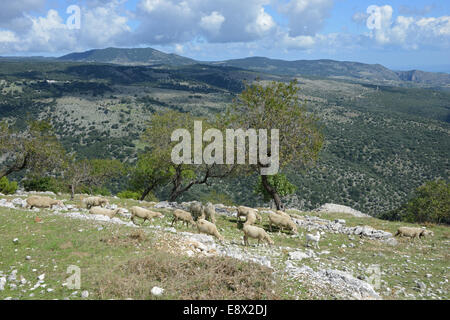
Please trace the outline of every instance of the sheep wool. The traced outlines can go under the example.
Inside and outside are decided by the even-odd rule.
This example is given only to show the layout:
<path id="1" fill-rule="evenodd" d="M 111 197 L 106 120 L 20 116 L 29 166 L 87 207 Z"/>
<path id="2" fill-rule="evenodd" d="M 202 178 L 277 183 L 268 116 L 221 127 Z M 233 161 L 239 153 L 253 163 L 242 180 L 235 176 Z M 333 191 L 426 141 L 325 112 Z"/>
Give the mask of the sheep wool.
<path id="1" fill-rule="evenodd" d="M 248 239 L 249 238 L 258 239 L 258 246 L 262 240 L 266 242 L 270 245 L 273 245 L 274 243 L 273 241 L 265 231 L 264 229 L 259 227 L 246 224 L 245 223 L 243 228 L 244 236 L 244 241 L 245 245 L 249 246 Z"/>
<path id="2" fill-rule="evenodd" d="M 220 235 L 215 225 L 215 224 L 212 223 L 203 219 L 199 219 L 197 222 L 197 228 L 200 233 L 203 233 L 214 236 L 221 241 L 225 241 L 224 240 L 223 236 Z"/>
<path id="3" fill-rule="evenodd" d="M 32 196 L 26 199 L 27 204 L 26 207 L 30 209 L 33 209 L 34 207 L 39 208 L 50 208 L 55 205 L 62 206 L 64 205 L 62 201 L 49 198 L 49 197 L 36 196 Z"/>

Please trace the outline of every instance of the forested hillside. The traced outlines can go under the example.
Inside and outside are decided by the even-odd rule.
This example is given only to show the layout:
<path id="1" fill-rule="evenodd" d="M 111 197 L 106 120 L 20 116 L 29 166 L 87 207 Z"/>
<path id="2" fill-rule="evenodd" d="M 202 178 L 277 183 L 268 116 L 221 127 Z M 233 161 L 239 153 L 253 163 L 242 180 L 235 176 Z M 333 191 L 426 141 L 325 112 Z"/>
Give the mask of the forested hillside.
<path id="1" fill-rule="evenodd" d="M 301 99 L 305 101 L 308 109 L 319 117 L 326 142 L 315 168 L 289 172 L 289 180 L 297 186 L 296 194 L 286 199 L 288 206 L 311 209 L 327 202 L 344 204 L 372 214 L 396 207 L 407 199 L 413 190 L 424 182 L 439 177 L 448 179 L 450 151 L 450 92 L 420 88 L 405 88 L 318 77 L 298 76 Z M 27 119 L 49 119 L 67 152 L 76 151 L 79 157 L 94 158 L 113 158 L 133 165 L 139 151 L 145 148 L 140 138 L 153 114 L 158 111 L 170 109 L 210 118 L 223 111 L 244 88 L 245 82 L 274 80 L 287 81 L 291 76 L 275 75 L 231 67 L 206 65 L 166 66 L 130 66 L 77 62 L 31 61 L 2 61 L 0 65 L 0 119 L 8 119 L 19 128 L 25 128 Z M 261 204 L 262 199 L 254 193 L 256 177 L 214 180 L 211 186 L 195 186 L 179 200 L 206 199 L 213 194 L 221 193 L 223 197 L 236 203 L 252 205 Z M 110 189 L 114 193 L 126 188 L 127 180 L 126 176 Z M 167 194 L 167 189 L 161 188 L 154 192 L 162 201 Z"/>

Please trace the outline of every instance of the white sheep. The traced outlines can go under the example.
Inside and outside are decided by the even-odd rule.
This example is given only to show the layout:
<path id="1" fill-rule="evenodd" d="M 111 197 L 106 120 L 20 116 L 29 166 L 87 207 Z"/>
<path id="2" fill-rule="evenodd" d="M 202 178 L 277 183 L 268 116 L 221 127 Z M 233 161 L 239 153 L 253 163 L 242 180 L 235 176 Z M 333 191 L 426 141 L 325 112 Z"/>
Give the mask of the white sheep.
<path id="1" fill-rule="evenodd" d="M 413 239 L 418 238 L 420 239 L 421 237 L 425 236 L 424 231 L 427 231 L 425 230 L 420 228 L 408 227 L 399 227 L 395 236 L 409 237 Z"/>
<path id="2" fill-rule="evenodd" d="M 89 197 L 82 199 L 82 202 L 85 208 L 90 209 L 90 208 L 95 206 L 99 206 L 103 207 L 104 206 L 109 205 L 109 201 L 107 199 L 100 197 L 95 196 L 93 197 Z"/>
<path id="3" fill-rule="evenodd" d="M 203 207 L 203 213 L 205 217 L 204 219 L 208 220 L 215 224 L 216 223 L 215 216 L 215 208 L 213 204 L 209 202 Z"/>
<path id="4" fill-rule="evenodd" d="M 32 196 L 26 199 L 27 204 L 26 207 L 30 209 L 33 209 L 34 207 L 39 208 L 50 208 L 55 205 L 62 206 L 64 205 L 62 201 L 60 200 L 51 199 L 50 197 L 36 196 Z"/>
<path id="5" fill-rule="evenodd" d="M 89 211 L 90 214 L 102 215 L 107 216 L 110 218 L 112 218 L 120 212 L 122 210 L 119 208 L 112 210 L 100 207 L 101 206 L 93 206 Z"/>
<path id="6" fill-rule="evenodd" d="M 316 248 L 320 249 L 319 245 L 320 237 L 320 233 L 321 232 L 317 231 L 316 235 L 308 234 L 306 234 L 306 246 L 309 246 L 309 243 L 312 242 Z"/>
<path id="7" fill-rule="evenodd" d="M 190 212 L 185 211 L 180 209 L 176 209 L 173 213 L 173 220 L 171 226 L 173 226 L 173 224 L 180 220 L 186 224 L 187 227 L 189 223 L 194 226 L 195 226 L 195 223 Z"/>
<path id="8" fill-rule="evenodd" d="M 279 227 L 282 232 L 284 228 L 286 228 L 290 230 L 295 234 L 297 233 L 297 227 L 290 217 L 283 216 L 279 214 L 271 212 L 268 216 L 269 220 L 269 229 L 272 233 L 272 224 Z"/>
<path id="9" fill-rule="evenodd" d="M 257 213 L 253 211 L 249 211 L 247 215 L 246 222 L 245 221 L 244 225 L 253 225 L 256 221 L 258 218 Z M 259 219 L 260 221 L 262 220 L 260 219 Z"/>
<path id="10" fill-rule="evenodd" d="M 224 237 L 221 235 L 219 233 L 217 229 L 216 225 L 204 219 L 199 219 L 196 224 L 199 232 L 214 236 L 221 241 L 224 241 Z"/>
<path id="11" fill-rule="evenodd" d="M 135 224 L 134 218 L 137 217 L 143 219 L 144 224 L 146 220 L 150 220 L 156 217 L 163 217 L 163 214 L 159 212 L 155 212 L 141 207 L 136 206 L 132 206 L 130 210 L 131 216 L 131 221 Z"/>
<path id="12" fill-rule="evenodd" d="M 246 224 L 245 223 L 243 228 L 244 236 L 244 241 L 245 245 L 249 246 L 248 240 L 249 236 L 251 238 L 258 239 L 258 245 L 259 245 L 261 241 L 266 241 L 269 245 L 273 245 L 274 243 L 273 241 L 265 231 L 264 229 L 259 227 Z"/>
<path id="13" fill-rule="evenodd" d="M 199 219 L 204 219 L 205 217 L 202 204 L 198 202 L 194 202 L 190 205 L 189 210 L 193 218 L 196 222 Z"/>
<path id="14" fill-rule="evenodd" d="M 280 210 L 277 210 L 276 213 L 282 216 L 284 216 L 290 218 L 291 218 L 290 215 Z"/>
<path id="15" fill-rule="evenodd" d="M 248 213 L 252 213 L 261 223 L 262 221 L 262 217 L 258 214 L 257 210 L 252 208 L 243 206 L 239 206 L 237 209 L 237 223 L 239 223 L 241 215 L 242 216 L 246 217 L 250 214 Z"/>

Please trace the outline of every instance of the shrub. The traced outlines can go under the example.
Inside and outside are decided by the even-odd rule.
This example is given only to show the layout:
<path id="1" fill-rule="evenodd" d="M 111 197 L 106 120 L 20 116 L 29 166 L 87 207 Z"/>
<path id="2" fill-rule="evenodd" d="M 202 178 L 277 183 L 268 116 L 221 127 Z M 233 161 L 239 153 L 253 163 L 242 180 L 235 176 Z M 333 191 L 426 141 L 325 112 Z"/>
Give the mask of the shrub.
<path id="1" fill-rule="evenodd" d="M 55 193 L 56 193 L 61 191 L 61 187 L 56 179 L 52 177 L 35 177 L 37 178 L 33 178 L 25 180 L 23 182 L 24 189 L 27 191 L 51 191 Z"/>
<path id="2" fill-rule="evenodd" d="M 450 224 L 450 184 L 442 180 L 428 181 L 423 185 L 415 190 L 414 197 L 398 208 L 381 214 L 379 218 L 389 220 L 399 220 L 409 222 L 415 222 L 422 223 L 426 222 L 435 223 L 441 223 Z"/>
<path id="3" fill-rule="evenodd" d="M 213 190 L 206 194 L 202 195 L 199 200 L 203 203 L 212 202 L 210 203 L 217 204 L 223 204 L 227 206 L 231 206 L 235 205 L 231 197 L 224 193 L 220 193 L 215 190 Z"/>
<path id="4" fill-rule="evenodd" d="M 8 177 L 2 177 L 0 180 L 0 193 L 7 194 L 14 194 L 16 191 L 18 187 L 18 186 L 17 182 L 11 182 L 6 178 Z"/>
<path id="5" fill-rule="evenodd" d="M 127 190 L 118 193 L 117 196 L 122 199 L 130 199 L 139 200 L 140 198 L 140 194 L 139 192 L 135 192 Z"/>

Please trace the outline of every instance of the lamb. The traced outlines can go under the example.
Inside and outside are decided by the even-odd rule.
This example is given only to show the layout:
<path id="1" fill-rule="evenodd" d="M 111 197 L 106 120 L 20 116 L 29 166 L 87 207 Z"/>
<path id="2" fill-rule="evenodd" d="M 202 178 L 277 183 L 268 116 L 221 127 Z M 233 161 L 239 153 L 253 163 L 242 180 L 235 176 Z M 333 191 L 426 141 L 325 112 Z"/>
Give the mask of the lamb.
<path id="1" fill-rule="evenodd" d="M 257 213 L 256 209 L 251 208 L 243 206 L 239 206 L 237 209 L 237 222 L 239 223 L 241 215 L 242 216 L 247 217 L 250 212 L 254 214 L 255 217 L 261 222 L 262 222 L 262 217 Z"/>
<path id="2" fill-rule="evenodd" d="M 26 199 L 27 204 L 26 207 L 30 209 L 33 209 L 34 207 L 39 208 L 50 208 L 55 205 L 62 206 L 64 205 L 62 201 L 60 200 L 56 200 L 49 198 L 51 197 L 36 196 L 32 196 Z"/>
<path id="3" fill-rule="evenodd" d="M 205 216 L 205 220 L 206 219 L 210 221 L 214 224 L 216 223 L 215 216 L 215 208 L 213 204 L 209 202 L 203 207 L 203 212 Z"/>
<path id="4" fill-rule="evenodd" d="M 224 237 L 221 235 L 219 233 L 217 229 L 216 225 L 204 219 L 198 219 L 196 225 L 197 223 L 197 228 L 200 233 L 203 233 L 214 236 L 218 239 L 223 242 L 224 241 Z"/>
<path id="5" fill-rule="evenodd" d="M 143 219 L 144 224 L 146 220 L 150 220 L 156 217 L 163 217 L 163 214 L 159 212 L 155 212 L 141 207 L 136 206 L 132 206 L 130 210 L 131 216 L 131 221 L 135 224 L 134 218 L 137 217 Z"/>
<path id="6" fill-rule="evenodd" d="M 273 245 L 274 243 L 273 241 L 265 231 L 264 229 L 259 227 L 246 224 L 245 223 L 243 228 L 244 234 L 244 241 L 245 245 L 249 246 L 248 240 L 249 236 L 251 238 L 258 239 L 258 245 L 259 245 L 261 241 L 266 241 L 269 245 Z"/>
<path id="7" fill-rule="evenodd" d="M 184 222 L 185 222 L 186 226 L 188 226 L 188 223 L 195 226 L 195 223 L 192 217 L 191 213 L 188 212 L 180 209 L 176 209 L 173 213 L 173 220 L 171 225 L 172 227 L 174 223 L 180 220 Z"/>
<path id="8" fill-rule="evenodd" d="M 294 234 L 297 233 L 297 227 L 290 217 L 289 218 L 276 213 L 271 212 L 273 213 L 269 213 L 268 218 L 269 216 L 269 228 L 272 233 L 272 224 L 278 226 L 282 232 L 284 228 L 287 228 L 291 230 Z"/>
<path id="9" fill-rule="evenodd" d="M 413 239 L 417 238 L 421 239 L 420 238 L 426 235 L 424 233 L 426 230 L 420 228 L 408 227 L 399 227 L 395 236 L 402 236 L 409 237 Z M 428 233 L 430 232 L 425 232 Z"/>
<path id="10" fill-rule="evenodd" d="M 189 210 L 191 214 L 193 219 L 196 221 L 199 219 L 204 219 L 205 217 L 205 216 L 202 204 L 198 202 L 195 202 L 191 204 Z"/>
<path id="11" fill-rule="evenodd" d="M 93 206 L 89 211 L 90 214 L 102 215 L 107 216 L 110 218 L 112 218 L 119 213 L 121 209 L 119 208 L 112 210 L 100 207 L 101 206 Z"/>
<path id="12" fill-rule="evenodd" d="M 317 247 L 315 248 L 320 249 L 319 245 L 320 237 L 320 233 L 321 232 L 317 231 L 316 235 L 308 234 L 306 234 L 306 246 L 309 246 L 309 243 L 312 242 L 314 243 L 314 247 Z"/>
<path id="13" fill-rule="evenodd" d="M 87 197 L 89 198 L 84 198 L 82 201 L 83 205 L 88 209 L 95 206 L 100 206 L 102 207 L 108 205 L 109 203 L 107 199 L 99 197 Z"/>

